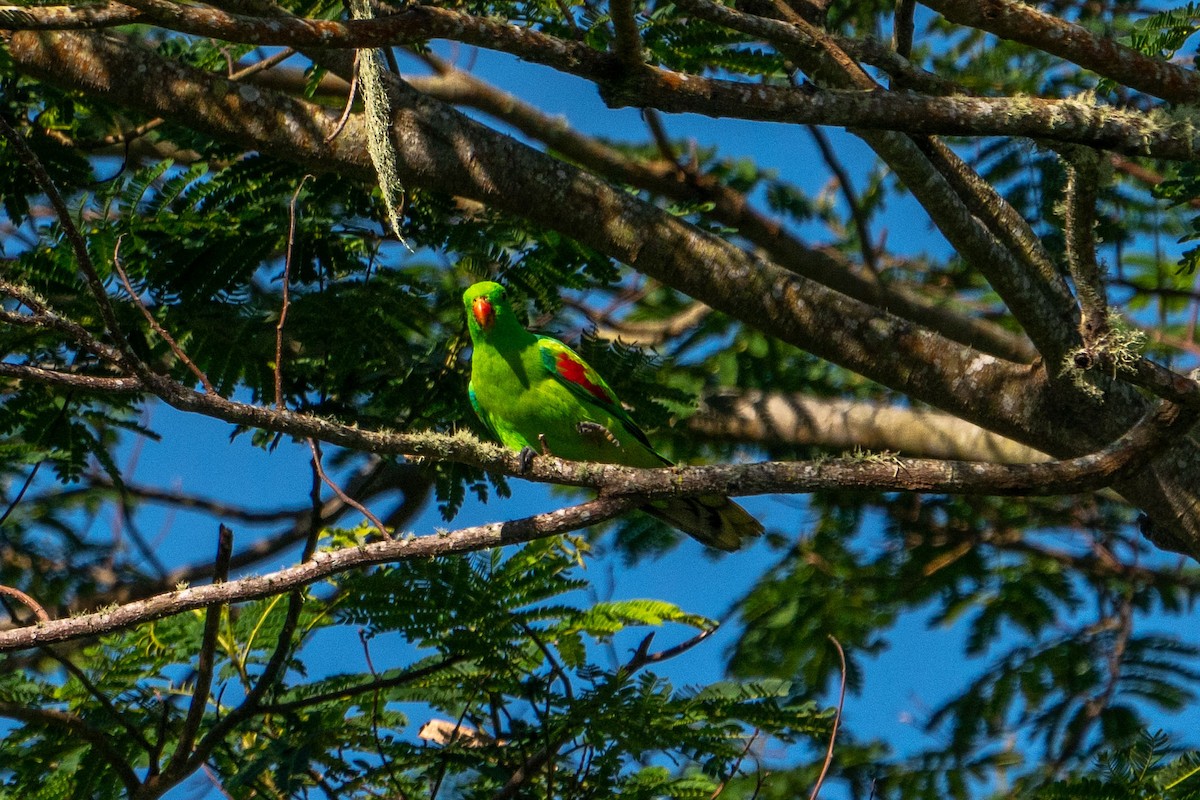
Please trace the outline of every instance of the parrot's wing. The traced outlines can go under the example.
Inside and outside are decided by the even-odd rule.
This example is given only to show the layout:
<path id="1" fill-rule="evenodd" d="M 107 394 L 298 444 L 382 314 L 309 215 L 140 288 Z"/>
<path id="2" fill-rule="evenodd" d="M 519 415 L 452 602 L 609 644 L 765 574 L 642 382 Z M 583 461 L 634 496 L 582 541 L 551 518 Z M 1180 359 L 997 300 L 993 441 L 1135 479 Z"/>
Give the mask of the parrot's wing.
<path id="1" fill-rule="evenodd" d="M 537 342 L 541 362 L 546 369 L 584 403 L 596 405 L 621 422 L 634 437 L 649 450 L 654 451 L 648 439 L 628 414 L 613 391 L 598 373 L 568 346 L 551 337 L 539 336 Z"/>
<path id="2" fill-rule="evenodd" d="M 468 387 L 468 397 L 471 405 L 477 416 L 484 424 L 494 437 L 500 438 L 499 433 L 492 424 L 487 414 L 486 414 L 478 401 L 473 385 L 470 381 Z"/>

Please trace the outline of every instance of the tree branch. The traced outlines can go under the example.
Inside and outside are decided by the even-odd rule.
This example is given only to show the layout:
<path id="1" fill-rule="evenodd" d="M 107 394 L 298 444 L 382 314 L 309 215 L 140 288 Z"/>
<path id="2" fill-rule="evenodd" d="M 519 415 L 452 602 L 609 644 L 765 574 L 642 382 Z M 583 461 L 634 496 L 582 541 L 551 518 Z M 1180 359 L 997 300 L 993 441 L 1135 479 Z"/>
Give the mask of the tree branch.
<path id="1" fill-rule="evenodd" d="M 440 74 L 431 78 L 413 77 L 408 81 L 420 91 L 447 102 L 468 105 L 501 120 L 611 180 L 640 187 L 655 194 L 681 201 L 713 204 L 708 216 L 730 227 L 769 254 L 780 265 L 859 301 L 888 308 L 892 313 L 931 328 L 959 342 L 1012 361 L 1029 363 L 1036 355 L 1026 338 L 922 296 L 905 286 L 885 285 L 860 274 L 838 253 L 805 245 L 781 224 L 757 211 L 743 194 L 705 175 L 690 175 L 684 180 L 675 164 L 638 162 L 599 141 L 576 132 L 563 122 L 464 71 L 454 69 L 440 60 L 426 56 Z"/>
<path id="2" fill-rule="evenodd" d="M 331 551 L 317 551 L 310 561 L 268 574 L 179 590 L 102 611 L 7 631 L 0 632 L 0 652 L 101 635 L 189 610 L 277 595 L 353 569 L 395 561 L 463 553 L 523 542 L 567 532 L 605 521 L 626 512 L 638 504 L 633 498 L 600 498 L 579 505 L 508 522 L 497 522 L 422 537 L 375 542 Z"/>
<path id="3" fill-rule="evenodd" d="M 513 54 L 525 60 L 573 73 L 599 77 L 610 73 L 618 64 L 613 56 L 596 51 L 584 43 L 560 39 L 526 27 L 429 5 L 411 5 L 396 9 L 389 15 L 370 20 L 358 19 L 342 21 L 283 16 L 260 17 L 227 12 L 201 3 L 184 5 L 164 0 L 130 0 L 126 3 L 141 12 L 142 20 L 179 32 L 248 44 L 347 49 L 382 48 L 444 38 Z"/>
<path id="4" fill-rule="evenodd" d="M 72 30 L 100 28 L 139 22 L 142 16 L 141 12 L 127 5 L 116 2 L 109 2 L 103 5 L 83 6 L 0 6 L 0 30 Z"/>
<path id="5" fill-rule="evenodd" d="M 73 713 L 54 709 L 36 708 L 23 703 L 12 703 L 0 700 L 0 716 L 31 724 L 36 724 L 63 729 L 89 744 L 102 760 L 112 768 L 124 786 L 128 795 L 132 797 L 141 785 L 135 773 L 123 755 L 113 745 L 108 735 L 103 731 L 92 726 L 85 720 Z"/>
<path id="6" fill-rule="evenodd" d="M 815 446 L 835 451 L 859 447 L 868 450 L 897 452 L 906 456 L 1006 463 L 1036 462 L 1050 460 L 1046 454 L 991 432 L 944 412 L 871 402 L 821 398 L 801 394 L 749 391 L 742 393 L 713 394 L 702 398 L 699 411 L 687 420 L 687 429 L 706 436 L 765 445 Z"/>
<path id="7" fill-rule="evenodd" d="M 215 665 L 215 655 L 223 605 L 207 606 L 198 659 L 196 676 L 187 715 L 173 754 L 162 774 L 169 777 L 179 773 L 190 757 L 202 722 L 209 697 Z M 233 531 L 222 524 L 219 531 L 213 583 L 220 584 L 228 580 L 233 543 Z"/>
<path id="8" fill-rule="evenodd" d="M 1200 100 L 1200 76 L 1194 70 L 1146 55 L 1105 37 L 1097 36 L 1083 27 L 1045 13 L 1031 5 L 1013 0 L 921 0 L 925 5 L 941 14 L 949 21 L 979 29 L 1051 53 L 1124 85 L 1173 102 L 1191 104 Z"/>
<path id="9" fill-rule="evenodd" d="M 1107 300 L 1101 267 L 1097 259 L 1095 234 L 1097 198 L 1101 179 L 1101 155 L 1095 151 L 1085 148 L 1073 148 L 1065 154 L 1067 174 L 1063 211 L 1066 259 L 1081 307 L 1081 334 L 1085 347 L 1089 347 L 1105 337 L 1109 329 Z"/>

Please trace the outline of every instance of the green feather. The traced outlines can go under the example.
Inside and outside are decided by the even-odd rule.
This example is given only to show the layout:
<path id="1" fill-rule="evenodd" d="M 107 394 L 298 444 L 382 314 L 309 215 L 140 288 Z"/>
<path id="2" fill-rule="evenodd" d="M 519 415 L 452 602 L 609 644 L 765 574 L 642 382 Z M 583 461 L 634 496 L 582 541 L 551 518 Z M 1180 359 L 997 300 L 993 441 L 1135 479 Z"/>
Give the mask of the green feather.
<path id="1" fill-rule="evenodd" d="M 540 454 L 544 448 L 557 457 L 578 461 L 591 461 L 646 468 L 660 467 L 671 463 L 656 452 L 605 381 L 571 349 L 559 341 L 527 331 L 516 316 L 501 284 L 481 281 L 464 292 L 464 305 L 473 347 L 469 393 L 471 404 L 488 429 L 506 446 L 518 451 L 527 447 Z M 762 526 L 735 502 L 719 495 L 656 501 L 642 509 L 675 526 L 708 545 L 726 550 L 737 549 L 745 539 L 762 533 Z"/>

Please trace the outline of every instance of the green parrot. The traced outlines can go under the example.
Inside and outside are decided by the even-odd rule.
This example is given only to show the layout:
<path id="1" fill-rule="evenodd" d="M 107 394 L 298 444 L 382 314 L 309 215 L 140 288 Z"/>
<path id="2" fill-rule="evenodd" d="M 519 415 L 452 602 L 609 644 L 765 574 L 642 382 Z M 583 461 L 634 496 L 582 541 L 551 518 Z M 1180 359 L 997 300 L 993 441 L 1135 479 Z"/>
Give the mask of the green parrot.
<path id="1" fill-rule="evenodd" d="M 502 286 L 493 282 L 479 282 L 467 289 L 463 297 L 473 349 L 469 395 L 471 404 L 487 428 L 507 447 L 520 452 L 524 461 L 543 451 L 565 459 L 609 463 L 642 468 L 658 468 L 672 463 L 654 450 L 644 433 L 637 427 L 606 382 L 569 347 L 553 338 L 529 333 L 518 320 Z M 713 547 L 731 552 L 763 531 L 762 524 L 725 495 L 707 495 L 695 498 L 673 498 L 652 502 L 641 509 Z"/>

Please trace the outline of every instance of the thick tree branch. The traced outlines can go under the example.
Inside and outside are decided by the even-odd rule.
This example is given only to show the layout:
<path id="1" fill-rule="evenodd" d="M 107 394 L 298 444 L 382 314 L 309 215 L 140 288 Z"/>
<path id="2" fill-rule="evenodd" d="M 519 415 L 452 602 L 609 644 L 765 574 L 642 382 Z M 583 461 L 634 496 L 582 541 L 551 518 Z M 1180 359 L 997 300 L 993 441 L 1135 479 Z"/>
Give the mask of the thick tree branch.
<path id="1" fill-rule="evenodd" d="M 1013 135 L 1088 145 L 1126 154 L 1180 160 L 1200 159 L 1200 143 L 1192 140 L 1189 120 L 1173 121 L 1141 112 L 1091 105 L 1082 101 L 1023 98 L 944 97 L 884 92 L 860 93 L 810 91 L 716 79 L 658 69 L 620 70 L 614 56 L 597 52 L 583 44 L 554 38 L 528 29 L 430 6 L 409 6 L 394 15 L 373 20 L 330 21 L 288 17 L 248 17 L 201 5 L 184 6 L 163 0 L 131 0 L 147 17 L 175 30 L 242 43 L 316 48 L 383 47 L 442 37 L 503 51 L 599 82 L 604 97 L 612 106 L 652 107 L 664 111 L 746 119 L 950 135 Z"/>
<path id="2" fill-rule="evenodd" d="M 1075 306 L 1069 292 L 1050 266 L 1025 221 L 1019 217 L 995 191 L 946 148 L 935 141 L 917 141 L 907 135 L 867 125 L 855 130 L 890 166 L 924 207 L 945 238 L 993 285 L 1048 362 L 1056 364 L 1076 345 Z M 832 91 L 823 92 L 825 96 L 851 99 L 911 96 L 879 91 L 876 83 L 845 55 L 828 36 L 797 17 L 785 3 L 776 2 L 777 12 L 804 38 L 820 42 L 821 48 L 803 47 L 790 43 L 782 45 L 782 52 Z M 709 19 L 731 16 L 710 0 L 684 0 L 691 11 Z M 758 18 L 738 12 L 731 21 L 744 27 L 759 27 Z M 966 99 L 954 96 L 952 103 Z"/>
<path id="3" fill-rule="evenodd" d="M 184 5 L 164 0 L 131 0 L 126 4 L 141 12 L 142 21 L 184 33 L 249 44 L 286 46 L 296 48 L 381 48 L 443 38 L 509 53 L 526 60 L 569 72 L 597 77 L 609 74 L 618 64 L 614 57 L 597 51 L 583 43 L 561 39 L 502 21 L 429 5 L 408 5 L 389 15 L 369 20 L 361 19 L 342 21 L 283 16 L 262 17 L 233 13 L 199 3 Z"/>
<path id="4" fill-rule="evenodd" d="M 705 175 L 681 176 L 674 164 L 638 162 L 590 137 L 579 134 L 559 120 L 465 72 L 432 59 L 440 74 L 431 78 L 411 77 L 413 87 L 440 100 L 480 109 L 611 180 L 636 186 L 674 200 L 713 204 L 708 216 L 739 231 L 742 236 L 769 254 L 776 263 L 859 301 L 887 308 L 892 313 L 931 328 L 956 341 L 1012 361 L 1028 363 L 1036 356 L 1027 338 L 923 296 L 905 286 L 887 285 L 857 273 L 841 254 L 807 246 L 778 222 L 756 211 L 745 195 Z"/>
<path id="5" fill-rule="evenodd" d="M 81 6 L 0 6 L 0 30 L 71 30 L 101 28 L 138 22 L 142 16 L 141 12 L 127 5 L 116 2 L 109 2 L 103 5 Z"/>
<path id="6" fill-rule="evenodd" d="M 1083 27 L 1045 13 L 1031 5 L 1013 0 L 921 0 L 924 4 L 953 22 L 965 25 L 1051 53 L 1131 88 L 1177 103 L 1196 103 L 1200 98 L 1200 76 L 1194 70 L 1140 53 L 1111 39 L 1095 35 Z"/>

